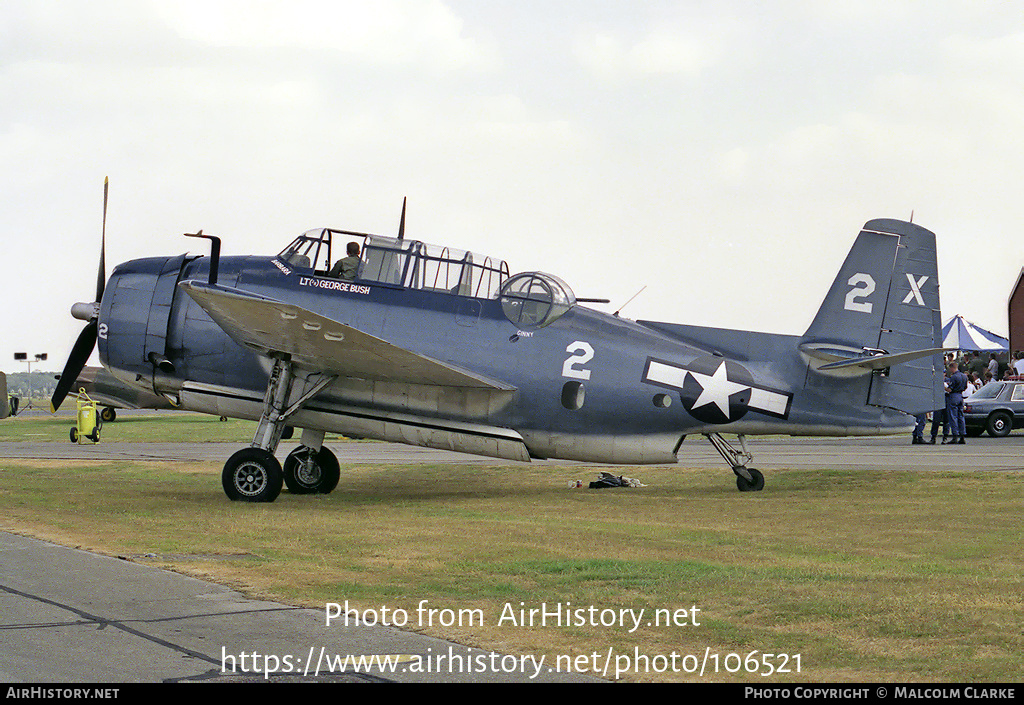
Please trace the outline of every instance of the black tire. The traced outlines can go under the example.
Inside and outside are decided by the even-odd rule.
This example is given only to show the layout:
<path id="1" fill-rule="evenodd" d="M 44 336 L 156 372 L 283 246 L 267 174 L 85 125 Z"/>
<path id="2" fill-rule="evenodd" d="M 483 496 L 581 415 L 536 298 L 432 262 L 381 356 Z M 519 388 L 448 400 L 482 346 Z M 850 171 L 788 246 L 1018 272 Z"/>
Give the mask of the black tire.
<path id="1" fill-rule="evenodd" d="M 222 474 L 222 485 L 227 496 L 234 501 L 259 502 L 273 502 L 281 492 L 283 473 L 279 461 L 268 451 L 257 448 L 245 448 L 234 453 L 225 464 Z"/>
<path id="2" fill-rule="evenodd" d="M 77 428 L 78 427 L 71 427 L 70 432 L 70 439 L 72 443 L 78 443 L 79 438 L 79 434 Z"/>
<path id="3" fill-rule="evenodd" d="M 106 423 L 113 422 L 116 418 L 116 410 L 112 407 L 103 407 L 101 410 L 99 415 L 101 420 Z"/>
<path id="4" fill-rule="evenodd" d="M 321 447 L 312 459 L 312 463 L 303 463 L 313 451 L 305 446 L 300 446 L 288 454 L 283 467 L 284 481 L 289 490 L 293 494 L 329 493 L 335 489 L 340 479 L 340 466 L 334 453 L 325 447 Z"/>
<path id="5" fill-rule="evenodd" d="M 745 479 L 740 475 L 737 475 L 737 489 L 742 492 L 759 491 L 763 490 L 765 483 L 764 476 L 759 470 L 752 468 L 746 468 L 752 478 L 752 482 Z"/>
<path id="6" fill-rule="evenodd" d="M 1004 437 L 1008 435 L 1013 427 L 1013 419 L 1012 415 L 1005 411 L 997 411 L 990 415 L 988 419 L 986 429 L 989 435 L 993 437 Z"/>

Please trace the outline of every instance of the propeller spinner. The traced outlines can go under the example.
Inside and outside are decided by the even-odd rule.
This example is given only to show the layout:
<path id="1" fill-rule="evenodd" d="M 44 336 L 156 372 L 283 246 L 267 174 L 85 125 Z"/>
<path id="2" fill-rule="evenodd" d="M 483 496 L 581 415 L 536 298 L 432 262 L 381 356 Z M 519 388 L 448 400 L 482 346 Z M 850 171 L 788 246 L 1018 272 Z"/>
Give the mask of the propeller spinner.
<path id="1" fill-rule="evenodd" d="M 51 399 L 51 411 L 55 412 L 60 406 L 78 377 L 92 353 L 96 343 L 97 337 L 99 312 L 106 281 L 105 266 L 105 229 L 107 210 L 109 178 L 105 178 L 104 185 L 101 249 L 97 280 L 96 296 L 94 302 L 81 302 L 73 305 L 71 311 L 73 317 L 87 321 L 87 324 L 80 334 L 73 347 Z"/>

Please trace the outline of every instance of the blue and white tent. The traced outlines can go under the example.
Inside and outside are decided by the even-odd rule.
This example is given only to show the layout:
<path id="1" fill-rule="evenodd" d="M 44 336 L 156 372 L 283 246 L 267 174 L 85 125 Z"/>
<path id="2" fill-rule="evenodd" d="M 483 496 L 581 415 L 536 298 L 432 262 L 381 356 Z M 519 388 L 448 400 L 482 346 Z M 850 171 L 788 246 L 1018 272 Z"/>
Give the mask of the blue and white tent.
<path id="1" fill-rule="evenodd" d="M 942 327 L 943 341 L 943 347 L 971 351 L 992 351 L 1009 350 L 1009 341 L 1005 338 L 981 328 L 967 320 L 960 315 L 955 315 Z"/>

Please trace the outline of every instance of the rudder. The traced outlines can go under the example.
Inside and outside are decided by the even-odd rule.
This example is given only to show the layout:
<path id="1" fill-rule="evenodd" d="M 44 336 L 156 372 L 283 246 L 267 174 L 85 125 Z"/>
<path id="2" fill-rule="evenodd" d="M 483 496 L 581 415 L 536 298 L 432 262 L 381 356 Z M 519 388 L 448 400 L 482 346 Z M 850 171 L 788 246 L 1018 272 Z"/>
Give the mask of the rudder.
<path id="1" fill-rule="evenodd" d="M 901 221 L 879 220 L 870 222 L 865 226 L 885 229 L 900 237 L 889 296 L 886 303 L 878 347 L 893 352 L 942 348 L 941 319 L 935 234 L 925 228 Z M 868 403 L 899 409 L 912 414 L 943 408 L 945 403 L 942 385 L 943 362 L 941 353 L 923 357 L 893 366 L 887 375 L 873 376 Z"/>

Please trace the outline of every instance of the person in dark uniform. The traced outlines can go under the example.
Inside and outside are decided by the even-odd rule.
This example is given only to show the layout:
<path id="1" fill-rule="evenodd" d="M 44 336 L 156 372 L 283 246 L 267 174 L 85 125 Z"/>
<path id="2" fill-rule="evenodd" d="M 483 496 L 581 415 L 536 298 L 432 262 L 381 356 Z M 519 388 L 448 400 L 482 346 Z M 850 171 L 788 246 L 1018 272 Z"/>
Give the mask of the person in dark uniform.
<path id="1" fill-rule="evenodd" d="M 938 432 L 939 425 L 941 424 L 943 432 L 942 444 L 946 444 L 949 433 L 949 427 L 947 410 L 949 403 L 949 381 L 947 376 L 944 380 L 945 402 L 946 406 L 940 409 L 933 411 L 932 416 L 931 436 L 928 444 L 935 444 Z"/>
<path id="2" fill-rule="evenodd" d="M 912 434 L 912 444 L 924 444 L 925 441 L 923 436 L 927 421 L 927 412 L 915 415 L 916 424 Z"/>
<path id="3" fill-rule="evenodd" d="M 347 246 L 347 256 L 338 260 L 330 271 L 328 276 L 336 278 L 347 279 L 355 279 L 360 261 L 360 249 L 358 243 L 354 242 L 349 242 Z"/>
<path id="4" fill-rule="evenodd" d="M 952 440 L 951 444 L 965 444 L 966 428 L 963 406 L 963 393 L 967 387 L 967 379 L 963 372 L 958 371 L 958 364 L 954 362 L 949 365 L 948 388 L 949 392 L 946 397 L 947 403 L 946 407 L 947 423 Z"/>

